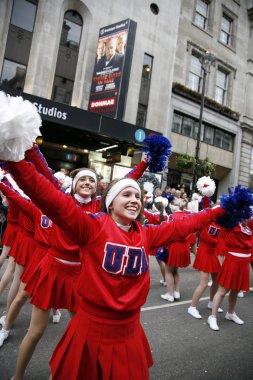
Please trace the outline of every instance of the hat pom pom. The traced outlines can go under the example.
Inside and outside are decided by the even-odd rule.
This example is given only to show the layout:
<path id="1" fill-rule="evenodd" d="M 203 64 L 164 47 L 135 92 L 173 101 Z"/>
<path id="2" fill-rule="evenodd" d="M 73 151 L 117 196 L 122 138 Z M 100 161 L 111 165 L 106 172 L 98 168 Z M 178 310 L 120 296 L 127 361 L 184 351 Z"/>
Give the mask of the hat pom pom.
<path id="1" fill-rule="evenodd" d="M 161 135 L 152 135 L 148 137 L 144 140 L 144 141 L 146 145 L 142 149 L 146 154 L 150 172 L 154 172 L 152 173 L 158 172 L 164 170 L 166 166 L 167 160 L 171 155 L 172 154 L 171 149 L 172 146 L 169 140 L 165 137 Z"/>

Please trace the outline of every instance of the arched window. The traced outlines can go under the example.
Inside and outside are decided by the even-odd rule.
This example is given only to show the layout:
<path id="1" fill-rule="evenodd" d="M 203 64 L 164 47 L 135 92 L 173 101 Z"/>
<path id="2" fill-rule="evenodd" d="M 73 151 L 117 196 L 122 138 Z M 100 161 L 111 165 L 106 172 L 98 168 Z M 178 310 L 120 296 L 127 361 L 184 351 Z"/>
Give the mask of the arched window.
<path id="1" fill-rule="evenodd" d="M 70 10 L 65 13 L 62 29 L 59 49 L 56 67 L 53 89 L 52 94 L 52 100 L 70 105 L 71 101 L 77 63 L 83 22 L 81 17 L 75 10 Z"/>
<path id="2" fill-rule="evenodd" d="M 3 64 L 0 81 L 0 85 L 4 86 L 22 91 L 24 86 L 27 66 L 29 58 L 35 20 L 37 8 L 38 0 L 14 0 L 13 5 L 11 19 L 8 34 Z"/>

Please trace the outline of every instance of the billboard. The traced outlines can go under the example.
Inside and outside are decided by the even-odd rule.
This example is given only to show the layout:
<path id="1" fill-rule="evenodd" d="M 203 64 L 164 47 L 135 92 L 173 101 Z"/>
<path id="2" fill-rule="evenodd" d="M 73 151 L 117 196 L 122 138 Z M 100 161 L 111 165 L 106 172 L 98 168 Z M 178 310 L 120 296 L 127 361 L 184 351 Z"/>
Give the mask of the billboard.
<path id="1" fill-rule="evenodd" d="M 90 96 L 89 103 L 89 111 L 112 117 L 118 119 L 122 119 L 124 111 L 132 60 L 136 27 L 136 23 L 130 19 L 126 19 L 117 23 L 104 27 L 100 29 L 96 52 L 96 56 L 93 73 Z"/>

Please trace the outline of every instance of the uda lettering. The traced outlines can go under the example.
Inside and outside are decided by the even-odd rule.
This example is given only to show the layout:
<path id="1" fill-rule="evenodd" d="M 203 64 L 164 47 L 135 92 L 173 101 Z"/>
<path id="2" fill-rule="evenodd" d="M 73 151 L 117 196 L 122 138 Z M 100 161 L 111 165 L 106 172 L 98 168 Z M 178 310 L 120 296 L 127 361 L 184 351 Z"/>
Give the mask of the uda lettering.
<path id="1" fill-rule="evenodd" d="M 102 267 L 106 271 L 113 274 L 117 274 L 133 276 L 137 276 L 142 274 L 148 271 L 148 263 L 147 258 L 144 247 L 132 247 L 110 243 L 106 243 L 104 251 L 104 255 Z"/>

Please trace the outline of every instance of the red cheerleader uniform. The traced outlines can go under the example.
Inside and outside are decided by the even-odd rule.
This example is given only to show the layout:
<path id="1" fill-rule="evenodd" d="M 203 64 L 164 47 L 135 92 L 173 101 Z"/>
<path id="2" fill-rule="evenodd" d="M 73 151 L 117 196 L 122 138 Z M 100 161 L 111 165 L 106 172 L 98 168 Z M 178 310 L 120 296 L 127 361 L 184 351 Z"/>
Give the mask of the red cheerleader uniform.
<path id="1" fill-rule="evenodd" d="M 220 227 L 217 223 L 213 222 L 201 230 L 200 235 L 200 245 L 197 251 L 195 260 L 193 264 L 193 268 L 197 269 L 198 271 L 202 271 L 208 273 L 218 273 L 221 267 L 220 263 L 216 254 L 216 247 L 220 231 Z"/>
<path id="2" fill-rule="evenodd" d="M 222 227 L 220 227 L 220 232 L 218 240 L 216 247 L 216 252 L 217 256 L 226 256 L 227 252 L 226 237 L 228 230 Z"/>
<path id="3" fill-rule="evenodd" d="M 80 306 L 75 317 L 71 320 L 63 337 L 57 346 L 50 362 L 53 380 L 64 379 L 79 380 L 83 379 L 96 380 L 100 378 L 114 380 L 145 380 L 149 378 L 148 367 L 152 365 L 152 358 L 149 346 L 144 332 L 140 324 L 140 308 L 145 302 L 148 294 L 150 281 L 147 251 L 167 245 L 183 238 L 189 234 L 202 228 L 226 212 L 220 208 L 188 216 L 183 219 L 155 226 L 148 225 L 143 226 L 138 222 L 133 222 L 129 232 L 122 230 L 107 213 L 90 214 L 84 213 L 82 209 L 76 206 L 75 202 L 67 199 L 65 195 L 55 189 L 44 177 L 39 175 L 33 167 L 25 162 L 10 163 L 16 181 L 33 200 L 62 230 L 82 248 L 82 264 L 78 290 L 80 297 Z"/>
<path id="4" fill-rule="evenodd" d="M 19 214 L 20 210 L 14 206 L 14 205 L 8 197 L 6 197 L 8 201 L 9 207 L 7 217 L 7 226 L 3 235 L 2 240 L 2 244 L 5 246 L 12 246 L 13 243 L 19 228 Z"/>
<path id="5" fill-rule="evenodd" d="M 231 230 L 228 230 L 225 240 L 227 247 L 227 254 L 223 263 L 217 279 L 217 283 L 226 289 L 249 291 L 250 275 L 250 268 L 249 264 L 252 250 L 253 241 L 253 237 L 252 232 L 249 227 L 243 226 L 239 223 L 236 227 Z"/>
<path id="6" fill-rule="evenodd" d="M 165 263 L 169 266 L 176 267 L 178 268 L 181 267 L 185 267 L 189 266 L 191 262 L 190 257 L 190 245 L 188 240 L 188 236 L 187 236 L 183 239 L 181 239 L 169 245 L 168 249 L 169 253 L 167 263 Z M 179 211 L 174 213 L 169 216 L 169 223 L 170 221 L 183 219 L 185 217 L 190 215 L 189 212 L 182 211 L 182 212 Z"/>

